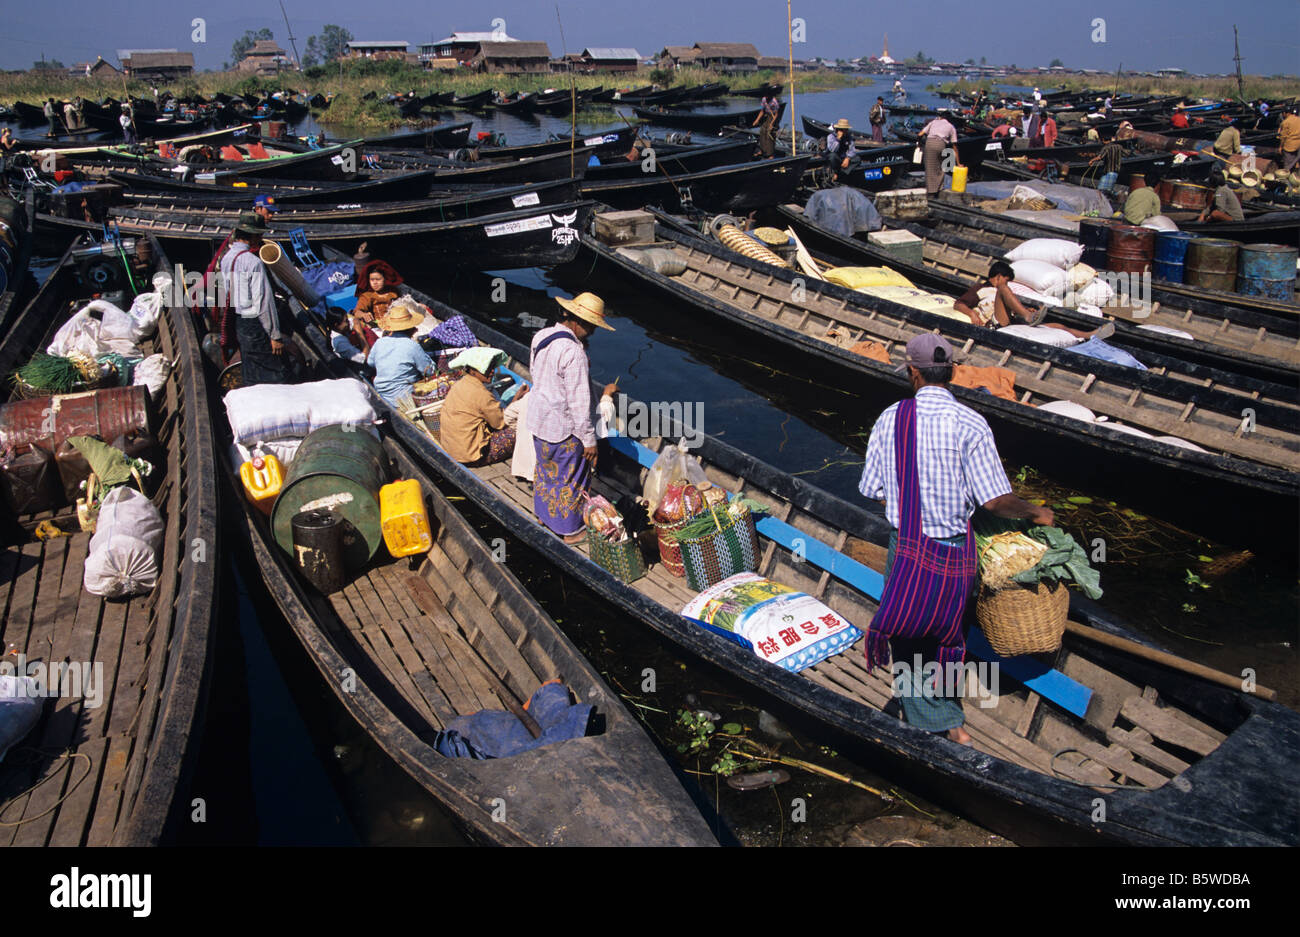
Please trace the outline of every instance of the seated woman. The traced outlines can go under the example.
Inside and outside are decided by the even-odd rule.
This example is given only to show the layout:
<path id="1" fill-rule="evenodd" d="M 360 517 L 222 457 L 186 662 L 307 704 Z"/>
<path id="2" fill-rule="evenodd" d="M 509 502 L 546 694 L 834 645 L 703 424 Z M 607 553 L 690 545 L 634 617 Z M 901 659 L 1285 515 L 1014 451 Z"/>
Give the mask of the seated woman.
<path id="1" fill-rule="evenodd" d="M 383 260 L 372 260 L 363 267 L 357 279 L 356 294 L 358 298 L 354 311 L 354 321 L 366 327 L 371 327 L 382 320 L 387 313 L 390 306 L 400 296 L 395 288 L 403 283 L 401 275 L 390 265 Z M 373 345 L 374 339 L 367 339 L 368 345 Z"/>
<path id="2" fill-rule="evenodd" d="M 460 463 L 472 466 L 488 465 L 512 458 L 516 440 L 516 429 L 508 427 L 500 404 L 487 387 L 498 365 L 505 361 L 505 353 L 495 348 L 478 347 L 465 350 L 450 362 L 450 368 L 465 368 L 465 373 L 452 387 L 444 400 L 441 412 L 440 442 L 451 457 Z M 526 385 L 519 393 L 520 398 L 527 390 Z"/>
<path id="3" fill-rule="evenodd" d="M 368 362 L 375 370 L 374 386 L 380 397 L 394 407 L 400 401 L 411 396 L 412 385 L 423 378 L 432 376 L 436 370 L 436 364 L 414 338 L 415 329 L 425 317 L 417 303 L 407 297 L 403 297 L 393 302 L 381 324 L 386 334 L 375 342 L 370 351 Z"/>
<path id="4" fill-rule="evenodd" d="M 968 316 L 974 325 L 998 328 L 1013 324 L 1049 327 L 1065 331 L 1080 339 L 1096 338 L 1105 339 L 1114 333 L 1114 323 L 1107 322 L 1094 331 L 1076 330 L 1062 324 L 1041 322 L 1046 313 L 1043 308 L 1035 312 L 1028 311 L 1008 285 L 1016 277 L 1011 265 L 1004 261 L 995 261 L 991 266 L 986 281 L 972 285 L 953 305 L 956 310 Z"/>

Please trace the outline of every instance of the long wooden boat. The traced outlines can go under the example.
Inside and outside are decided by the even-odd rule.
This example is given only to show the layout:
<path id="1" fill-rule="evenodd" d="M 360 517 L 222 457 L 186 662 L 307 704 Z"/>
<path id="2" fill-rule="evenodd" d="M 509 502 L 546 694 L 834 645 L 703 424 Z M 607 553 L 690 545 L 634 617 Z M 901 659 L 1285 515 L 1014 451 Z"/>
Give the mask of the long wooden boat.
<path id="1" fill-rule="evenodd" d="M 681 617 L 680 610 L 694 593 L 657 563 L 635 583 L 625 584 L 590 560 L 585 545 L 569 546 L 540 526 L 532 515 L 532 493 L 502 465 L 472 470 L 451 460 L 424 428 L 392 412 L 392 426 L 417 460 L 451 483 L 527 545 L 626 614 L 735 679 L 850 757 L 869 761 L 888 775 L 999 832 L 1025 843 L 1116 842 L 1135 844 L 1295 844 L 1300 838 L 1296 801 L 1277 790 L 1276 778 L 1295 774 L 1300 758 L 1300 716 L 1285 707 L 1158 665 L 1068 631 L 1061 651 L 1041 659 L 998 659 L 973 625 L 967 645 L 971 656 L 1000 663 L 1001 689 L 981 703 L 969 698 L 964 707 L 973 749 L 901 723 L 891 702 L 892 677 L 885 669 L 867 670 L 861 644 L 798 673 L 789 672 Z M 865 631 L 877 606 L 888 523 L 863 503 L 848 503 L 701 432 L 695 449 L 712 483 L 766 504 L 772 512 L 757 523 L 762 549 L 759 573 L 816 597 Z M 593 488 L 611 499 L 639 490 L 658 450 L 678 438 L 672 431 L 664 438 L 602 442 L 601 472 Z M 1111 635 L 1135 636 L 1094 603 L 1072 595 L 1071 620 Z M 473 324 L 479 340 L 508 352 L 512 371 L 527 380 L 527 348 L 485 325 Z M 417 291 L 410 292 L 442 319 L 457 312 Z M 329 354 L 318 324 L 303 330 L 320 355 Z M 1096 797 L 1106 799 L 1106 821 L 1096 822 Z"/>
<path id="2" fill-rule="evenodd" d="M 181 181 L 168 174 L 145 171 L 142 166 L 135 171 L 113 170 L 104 177 L 129 189 L 179 193 L 192 193 L 207 198 L 228 197 L 242 202 L 258 194 L 274 195 L 278 203 L 319 204 L 333 204 L 418 199 L 428 194 L 434 182 L 434 171 L 427 169 L 353 183 L 313 183 L 288 179 L 250 179 L 246 184 L 227 179 L 192 182 Z"/>
<path id="3" fill-rule="evenodd" d="M 1017 217 L 985 211 L 969 204 L 961 204 L 945 199 L 930 202 L 928 219 L 923 219 L 925 226 L 934 228 L 936 238 L 953 243 L 954 236 L 963 240 L 956 246 L 985 253 L 995 251 L 1003 254 L 1029 238 L 1053 238 L 1077 236 L 1077 222 L 1073 222 L 1074 230 L 1058 228 Z M 1248 330 L 1267 329 L 1258 336 L 1262 342 L 1274 330 L 1284 337 L 1300 336 L 1300 324 L 1296 319 L 1296 305 L 1267 297 L 1245 295 L 1185 284 L 1178 284 L 1153 278 L 1152 299 L 1181 311 L 1193 310 L 1198 314 L 1218 315 L 1221 320 L 1241 324 Z"/>
<path id="4" fill-rule="evenodd" d="M 296 227 L 318 224 L 375 224 L 426 221 L 448 221 L 513 211 L 524 208 L 562 204 L 576 200 L 579 188 L 575 179 L 495 188 L 482 186 L 440 187 L 421 200 L 367 203 L 340 201 L 331 206 L 293 203 L 273 215 L 269 223 L 269 229 L 282 235 Z M 233 226 L 240 212 L 247 210 L 248 201 L 219 201 L 179 200 L 165 193 L 129 196 L 127 204 L 110 208 L 111 216 L 118 219 L 135 218 L 186 225 L 211 223 Z"/>
<path id="5" fill-rule="evenodd" d="M 469 145 L 473 121 L 464 121 L 455 123 L 439 124 L 408 133 L 399 133 L 376 137 L 367 137 L 364 144 L 367 149 L 409 148 L 414 147 L 426 149 L 455 148 Z"/>
<path id="6" fill-rule="evenodd" d="M 585 162 L 592 154 L 601 155 L 627 152 L 635 141 L 641 126 L 634 124 L 578 134 L 571 141 L 568 137 L 535 143 L 495 147 L 491 146 L 479 146 L 471 152 L 470 159 L 478 163 L 513 161 L 523 158 L 565 153 L 572 149 L 579 153 Z M 441 156 L 453 156 L 455 151 L 443 148 Z"/>
<path id="7" fill-rule="evenodd" d="M 453 108 L 465 110 L 478 110 L 486 108 L 491 102 L 495 95 L 495 91 L 490 89 L 470 95 L 465 96 L 455 95 L 447 105 Z"/>
<path id="8" fill-rule="evenodd" d="M 76 165 L 90 168 L 107 166 L 114 169 L 124 166 L 143 166 L 155 172 L 170 172 L 182 169 L 192 174 L 195 181 L 216 184 L 242 183 L 254 179 L 269 178 L 337 182 L 353 181 L 363 174 L 366 168 L 362 151 L 362 140 L 345 143 L 300 153 L 285 153 L 265 159 L 249 159 L 241 161 L 225 161 L 205 167 L 197 167 L 177 160 L 139 155 L 124 148 L 102 148 L 95 154 L 73 154 L 68 157 Z"/>
<path id="9" fill-rule="evenodd" d="M 596 181 L 584 180 L 581 189 L 583 197 L 595 199 L 617 208 L 636 209 L 648 204 L 656 204 L 673 211 L 680 210 L 684 202 L 715 212 L 745 212 L 788 200 L 798 186 L 812 157 L 804 155 L 724 166 L 673 177 L 658 173 L 641 178 Z"/>
<path id="10" fill-rule="evenodd" d="M 604 156 L 600 164 L 588 166 L 584 179 L 591 184 L 619 179 L 643 179 L 648 175 L 665 174 L 673 178 L 726 165 L 733 165 L 747 161 L 754 151 L 754 140 L 746 136 L 707 143 L 683 145 L 654 144 L 654 169 L 649 169 L 644 156 L 628 159 L 626 153 L 615 152 Z"/>
<path id="11" fill-rule="evenodd" d="M 1300 377 L 1300 321 L 1293 334 L 1259 332 L 1259 325 L 1226 325 L 1223 312 L 1203 313 L 1150 304 L 1112 311 L 1117 331 L 1110 343 L 1127 348 L 1141 360 L 1147 351 L 1174 356 L 1182 363 L 1198 364 L 1252 378 L 1294 387 Z M 798 205 L 781 205 L 771 210 L 776 225 L 791 228 L 809 249 L 831 258 L 840 266 L 890 266 L 922 289 L 962 293 L 978 278 L 985 277 L 997 253 L 974 251 L 970 246 L 937 239 L 924 227 L 911 225 L 908 229 L 922 238 L 923 263 L 915 264 L 857 237 L 846 238 L 810 220 Z M 1053 320 L 1085 331 L 1096 327 L 1099 320 L 1073 309 L 1056 306 L 1048 307 Z M 1156 326 L 1195 336 L 1190 339 L 1141 327 Z"/>
<path id="12" fill-rule="evenodd" d="M 543 155 L 507 161 L 483 163 L 470 162 L 447 165 L 447 161 L 438 157 L 429 157 L 384 155 L 377 158 L 381 166 L 387 172 L 410 172 L 431 168 L 435 182 L 462 185 L 509 185 L 584 177 L 587 161 L 565 150 Z"/>
<path id="13" fill-rule="evenodd" d="M 446 262 L 483 270 L 555 265 L 573 260 L 578 251 L 578 232 L 589 228 L 595 207 L 592 201 L 574 201 L 455 220 L 380 224 L 297 224 L 310 242 L 340 245 L 352 252 L 361 241 L 368 241 L 376 251 L 396 263 Z M 154 235 L 163 239 L 208 242 L 226 237 L 233 230 L 230 222 L 208 221 L 186 223 L 155 219 L 120 217 L 113 222 L 120 231 L 130 234 Z M 38 213 L 41 223 L 74 231 L 98 231 L 102 225 Z"/>
<path id="14" fill-rule="evenodd" d="M 932 330 L 947 336 L 970 364 L 1014 371 L 1016 400 L 956 387 L 955 396 L 982 413 L 1004 441 L 1003 452 L 1085 489 L 1100 490 L 1114 471 L 1124 471 L 1136 497 L 1160 507 L 1159 516 L 1187 520 L 1199 531 L 1217 523 L 1234 537 L 1254 542 L 1275 536 L 1284 549 L 1293 551 L 1300 540 L 1300 521 L 1289 508 L 1300 495 L 1300 413 L 1292 399 L 1257 399 L 1244 381 L 1241 386 L 1214 384 L 1122 366 L 928 313 L 760 263 L 658 226 L 655 244 L 686 267 L 678 277 L 657 273 L 638 259 L 635 248 L 614 250 L 586 235 L 582 242 L 592 256 L 653 291 L 738 328 L 755 341 L 755 352 L 791 367 L 796 361 L 830 377 L 903 388 L 907 379 L 894 369 L 909 338 Z M 1232 513 L 1209 518 L 1203 504 L 1190 504 L 1169 486 L 1170 469 L 1212 483 L 1232 501 Z M 1087 422 L 1039 409 L 1054 400 L 1078 403 L 1107 421 Z M 893 364 L 881 363 L 849 349 L 862 340 L 883 345 Z M 1248 417 L 1255 422 L 1251 433 L 1243 432 Z"/>
<path id="15" fill-rule="evenodd" d="M 729 126 L 750 126 L 758 116 L 760 109 L 720 113 L 705 113 L 668 107 L 643 108 L 634 106 L 633 110 L 638 119 L 650 124 L 710 133 L 716 133 Z M 781 102 L 776 120 L 778 125 L 785 111 L 785 102 Z"/>
<path id="16" fill-rule="evenodd" d="M 398 442 L 391 437 L 384 440 L 384 456 L 396 477 L 418 481 L 434 534 L 430 551 L 417 558 L 393 560 L 385 550 L 328 598 L 307 585 L 274 540 L 267 519 L 235 492 L 239 482 L 225 463 L 228 496 L 242 504 L 238 525 L 247 531 L 252 560 L 280 612 L 329 687 L 374 743 L 447 809 L 459 827 L 477 842 L 500 845 L 677 846 L 717 845 L 708 825 L 641 725 L 519 581 Z M 481 760 L 445 756 L 436 747 L 440 733 L 458 717 L 525 704 L 541 684 L 559 677 L 581 703 L 592 704 L 600 731 L 506 757 Z M 356 675 L 351 683 L 338 679 L 343 672 Z"/>
<path id="17" fill-rule="evenodd" d="M 9 518 L 0 570 L 4 645 L 34 663 L 91 667 L 91 683 L 81 683 L 81 692 L 56 694 L 79 683 L 66 679 L 50 685 L 41 720 L 0 766 L 1 842 L 12 845 L 152 845 L 171 838 L 191 809 L 186 791 L 193 768 L 207 695 L 216 612 L 216 577 L 221 551 L 213 440 L 199 347 L 185 309 L 163 309 L 157 333 L 145 350 L 166 355 L 173 363 L 153 423 L 166 461 L 155 466 L 153 502 L 166 522 L 157 584 L 149 594 L 108 601 L 83 590 L 83 571 L 91 535 L 80 531 L 73 508 Z M 46 346 L 56 330 L 97 291 L 95 282 L 79 280 L 78 256 L 98 249 L 84 242 L 71 247 L 0 343 L 0 373 L 8 374 Z M 157 242 L 149 241 L 152 261 L 141 261 L 137 275 L 171 270 Z M 72 533 L 38 540 L 32 531 L 45 522 Z"/>
<path id="18" fill-rule="evenodd" d="M 536 95 L 525 92 L 520 92 L 504 97 L 495 99 L 489 102 L 492 108 L 517 117 L 528 117 L 534 112 L 536 101 Z"/>

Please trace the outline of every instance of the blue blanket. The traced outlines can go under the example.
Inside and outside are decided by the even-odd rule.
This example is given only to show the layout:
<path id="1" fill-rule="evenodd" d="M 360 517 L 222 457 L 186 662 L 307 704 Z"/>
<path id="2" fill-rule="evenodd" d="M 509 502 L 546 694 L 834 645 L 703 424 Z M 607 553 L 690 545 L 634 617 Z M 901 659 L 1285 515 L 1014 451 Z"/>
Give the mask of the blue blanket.
<path id="1" fill-rule="evenodd" d="M 439 752 L 449 757 L 492 758 L 508 757 L 543 746 L 585 735 L 593 708 L 591 704 L 571 704 L 568 687 L 557 683 L 549 683 L 540 687 L 530 699 L 527 709 L 542 729 L 542 735 L 535 740 L 519 719 L 512 713 L 494 710 L 485 710 L 452 720 L 434 744 Z"/>
<path id="2" fill-rule="evenodd" d="M 1147 370 L 1146 366 L 1124 350 L 1112 346 L 1099 339 L 1093 338 L 1079 344 L 1067 347 L 1064 350 L 1138 369 Z"/>

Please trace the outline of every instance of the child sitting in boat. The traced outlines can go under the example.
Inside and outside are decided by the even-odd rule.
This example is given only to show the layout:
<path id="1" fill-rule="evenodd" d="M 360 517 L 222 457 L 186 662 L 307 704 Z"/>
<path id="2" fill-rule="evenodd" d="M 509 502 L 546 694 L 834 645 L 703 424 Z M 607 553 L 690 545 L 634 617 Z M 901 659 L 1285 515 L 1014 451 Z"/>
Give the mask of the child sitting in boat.
<path id="1" fill-rule="evenodd" d="M 1077 330 L 1058 323 L 1043 323 L 1046 310 L 1029 311 L 1008 285 L 1016 278 L 1010 263 L 999 260 L 991 265 L 987 279 L 982 283 L 973 284 L 954 304 L 954 308 L 967 316 L 974 325 L 998 328 L 1014 324 L 1036 326 L 1040 325 L 1065 331 L 1082 340 L 1092 338 L 1105 339 L 1114 333 L 1114 324 L 1109 322 L 1092 331 Z"/>
<path id="2" fill-rule="evenodd" d="M 488 388 L 497 367 L 505 361 L 505 353 L 492 347 L 475 347 L 464 351 L 448 364 L 452 369 L 463 368 L 465 373 L 452 387 L 443 403 L 440 421 L 440 440 L 447 453 L 458 462 L 472 466 L 489 465 L 511 458 L 516 444 L 516 429 L 508 426 L 500 404 Z M 526 385 L 518 392 L 521 397 L 527 390 Z"/>
<path id="3" fill-rule="evenodd" d="M 353 317 L 363 325 L 370 326 L 380 322 L 387 313 L 390 306 L 399 296 L 396 288 L 404 282 L 401 275 L 389 264 L 381 260 L 373 260 L 366 264 L 357 280 L 356 293 L 358 298 Z"/>

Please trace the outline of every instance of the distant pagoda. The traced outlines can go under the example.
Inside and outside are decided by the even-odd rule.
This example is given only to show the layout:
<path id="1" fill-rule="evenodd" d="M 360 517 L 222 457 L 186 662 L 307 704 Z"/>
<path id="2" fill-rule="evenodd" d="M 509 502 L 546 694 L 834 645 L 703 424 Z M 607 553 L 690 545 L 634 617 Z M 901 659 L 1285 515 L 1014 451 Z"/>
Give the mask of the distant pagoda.
<path id="1" fill-rule="evenodd" d="M 878 60 L 881 64 L 891 65 L 895 62 L 889 54 L 888 47 L 888 39 L 887 34 L 884 34 L 883 50 L 881 55 Z"/>

